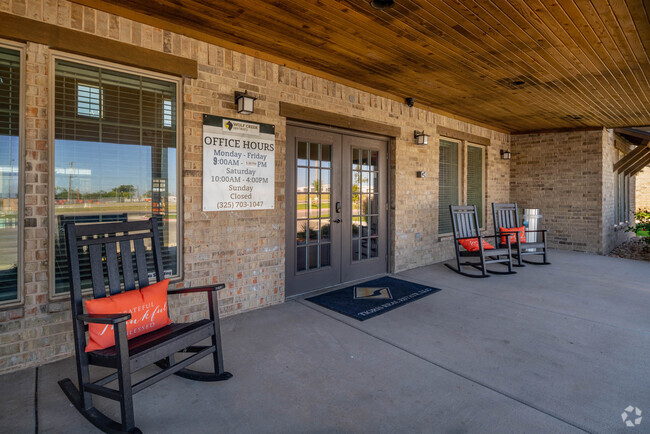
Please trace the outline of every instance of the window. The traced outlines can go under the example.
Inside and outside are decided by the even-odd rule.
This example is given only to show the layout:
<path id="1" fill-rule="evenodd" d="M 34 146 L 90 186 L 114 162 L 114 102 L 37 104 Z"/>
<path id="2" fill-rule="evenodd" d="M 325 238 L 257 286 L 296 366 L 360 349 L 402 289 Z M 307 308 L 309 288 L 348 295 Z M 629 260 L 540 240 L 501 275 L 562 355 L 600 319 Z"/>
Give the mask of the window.
<path id="1" fill-rule="evenodd" d="M 55 253 L 54 270 L 55 279 L 54 294 L 68 294 L 67 262 L 63 235 L 65 222 L 85 223 L 139 220 L 159 216 L 165 277 L 178 276 L 180 268 L 179 240 L 180 236 L 177 208 L 178 186 L 177 175 L 178 167 L 176 109 L 178 82 L 159 79 L 56 58 L 55 65 L 54 209 L 55 213 L 54 244 Z M 90 288 L 89 270 L 83 285 Z M 82 268 L 87 259 L 80 258 Z"/>
<path id="2" fill-rule="evenodd" d="M 441 138 L 439 142 L 439 215 L 438 234 L 452 233 L 452 229 L 449 209 L 449 205 L 476 205 L 480 228 L 484 226 L 485 190 L 484 184 L 485 174 L 485 147 L 453 139 Z"/>
<path id="3" fill-rule="evenodd" d="M 459 147 L 457 142 L 441 139 L 439 143 L 439 222 L 438 231 L 440 234 L 452 232 L 452 228 L 449 207 L 451 205 L 459 205 L 459 172 L 458 161 Z"/>
<path id="4" fill-rule="evenodd" d="M 621 224 L 625 223 L 629 220 L 630 208 L 629 204 L 630 200 L 629 176 L 623 172 L 615 173 L 615 224 Z M 621 152 L 617 151 L 619 159 L 625 155 Z"/>
<path id="5" fill-rule="evenodd" d="M 22 207 L 20 193 L 22 188 L 20 168 L 21 164 L 21 142 L 20 137 L 22 116 L 20 104 L 21 88 L 21 51 L 0 46 L 0 304 L 14 303 L 21 300 L 22 295 L 18 291 L 21 272 L 20 250 L 22 233 L 21 216 L 20 211 Z"/>
<path id="6" fill-rule="evenodd" d="M 465 176 L 466 180 L 466 205 L 475 205 L 477 209 L 477 213 L 480 227 L 484 226 L 484 164 L 484 148 L 469 144 L 466 147 L 466 172 Z"/>

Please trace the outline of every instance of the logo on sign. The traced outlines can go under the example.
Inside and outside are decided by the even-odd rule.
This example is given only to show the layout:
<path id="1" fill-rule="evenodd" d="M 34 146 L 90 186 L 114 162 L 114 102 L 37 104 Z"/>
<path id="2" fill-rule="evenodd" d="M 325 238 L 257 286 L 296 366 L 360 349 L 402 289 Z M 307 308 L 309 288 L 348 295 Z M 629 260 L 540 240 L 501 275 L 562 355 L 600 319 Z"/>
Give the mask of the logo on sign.
<path id="1" fill-rule="evenodd" d="M 392 296 L 388 287 L 355 287 L 354 299 L 392 299 Z"/>
<path id="2" fill-rule="evenodd" d="M 634 427 L 640 425 L 642 420 L 642 411 L 637 407 L 630 405 L 626 407 L 621 415 L 623 421 L 627 427 Z"/>
<path id="3" fill-rule="evenodd" d="M 260 135 L 260 126 L 257 124 L 250 123 L 234 120 L 227 120 L 223 119 L 223 131 L 227 132 L 258 136 Z"/>

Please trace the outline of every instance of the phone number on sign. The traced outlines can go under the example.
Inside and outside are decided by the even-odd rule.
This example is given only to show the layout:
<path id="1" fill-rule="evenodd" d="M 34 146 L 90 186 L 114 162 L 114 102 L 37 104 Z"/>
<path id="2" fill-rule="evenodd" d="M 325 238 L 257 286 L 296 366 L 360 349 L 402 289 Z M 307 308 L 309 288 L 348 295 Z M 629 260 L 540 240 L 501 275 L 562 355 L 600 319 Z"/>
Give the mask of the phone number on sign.
<path id="1" fill-rule="evenodd" d="M 263 201 L 236 201 L 232 202 L 217 202 L 217 209 L 234 209 L 255 208 L 262 207 L 264 203 Z"/>

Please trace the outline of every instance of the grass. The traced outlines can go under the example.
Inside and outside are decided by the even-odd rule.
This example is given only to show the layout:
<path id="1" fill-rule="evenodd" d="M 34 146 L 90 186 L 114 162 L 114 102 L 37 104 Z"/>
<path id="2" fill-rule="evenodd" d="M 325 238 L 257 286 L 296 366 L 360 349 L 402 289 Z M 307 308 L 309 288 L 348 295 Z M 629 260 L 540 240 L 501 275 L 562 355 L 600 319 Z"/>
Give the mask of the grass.
<path id="1" fill-rule="evenodd" d="M 303 202 L 304 203 L 298 203 L 297 205 L 297 209 L 299 210 L 303 210 L 308 209 L 308 205 L 307 204 Z M 324 208 L 329 208 L 330 204 L 329 202 L 322 202 L 321 207 Z M 318 209 L 318 205 L 314 204 L 312 204 L 311 207 L 311 209 Z"/>

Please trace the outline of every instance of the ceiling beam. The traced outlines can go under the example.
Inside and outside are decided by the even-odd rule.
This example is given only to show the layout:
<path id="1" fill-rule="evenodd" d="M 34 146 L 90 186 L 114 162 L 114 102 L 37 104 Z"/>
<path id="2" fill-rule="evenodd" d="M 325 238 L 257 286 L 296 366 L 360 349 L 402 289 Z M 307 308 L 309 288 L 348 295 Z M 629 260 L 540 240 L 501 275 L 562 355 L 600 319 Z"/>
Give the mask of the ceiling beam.
<path id="1" fill-rule="evenodd" d="M 198 77 L 198 63 L 193 60 L 153 50 L 143 48 L 133 45 L 38 21 L 0 12 L 0 37 L 23 42 L 31 42 L 46 45 L 53 49 L 81 55 L 149 70 L 177 76 Z"/>
<path id="2" fill-rule="evenodd" d="M 650 144 L 639 146 L 637 148 L 627 154 L 613 165 L 613 170 L 619 173 L 628 171 L 632 167 L 638 162 L 643 159 L 650 154 Z"/>
<path id="3" fill-rule="evenodd" d="M 614 128 L 614 132 L 624 135 L 641 139 L 650 142 L 650 132 L 645 132 L 645 131 L 632 128 Z"/>

